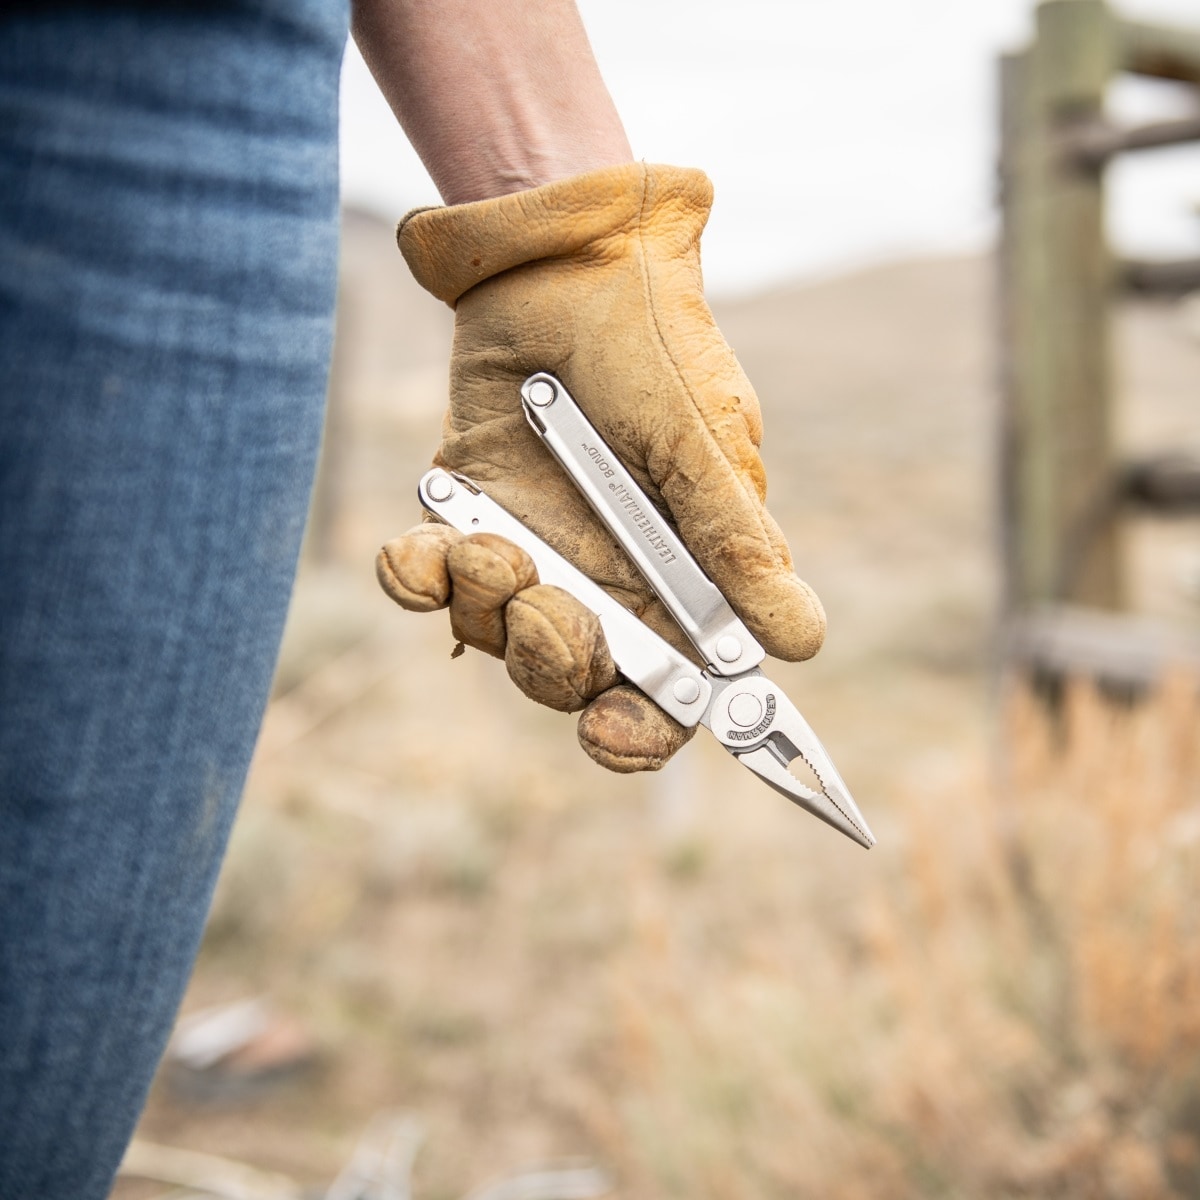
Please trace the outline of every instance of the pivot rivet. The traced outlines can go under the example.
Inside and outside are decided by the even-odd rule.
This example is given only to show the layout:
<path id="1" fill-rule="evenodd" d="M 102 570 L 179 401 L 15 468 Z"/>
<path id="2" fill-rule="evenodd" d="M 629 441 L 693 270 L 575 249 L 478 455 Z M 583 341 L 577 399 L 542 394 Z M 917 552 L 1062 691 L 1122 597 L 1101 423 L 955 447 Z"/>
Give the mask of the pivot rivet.
<path id="1" fill-rule="evenodd" d="M 701 689 L 697 681 L 689 677 L 683 677 L 674 682 L 673 693 L 677 701 L 682 704 L 689 705 L 693 703 L 699 698 Z"/>
<path id="2" fill-rule="evenodd" d="M 538 379 L 529 385 L 526 394 L 529 403 L 537 407 L 547 407 L 555 401 L 557 394 L 555 387 L 548 380 Z"/>
<path id="3" fill-rule="evenodd" d="M 454 485 L 450 478 L 444 474 L 432 476 L 426 487 L 427 494 L 432 501 L 440 503 L 448 500 L 454 493 Z"/>
<path id="4" fill-rule="evenodd" d="M 761 720 L 763 713 L 763 705 L 760 699 L 752 693 L 747 692 L 736 695 L 728 704 L 728 713 L 731 721 L 742 728 L 749 728 L 756 725 Z"/>
<path id="5" fill-rule="evenodd" d="M 716 653 L 722 662 L 732 663 L 742 656 L 742 647 L 739 639 L 731 635 L 725 635 L 718 640 L 716 647 Z"/>

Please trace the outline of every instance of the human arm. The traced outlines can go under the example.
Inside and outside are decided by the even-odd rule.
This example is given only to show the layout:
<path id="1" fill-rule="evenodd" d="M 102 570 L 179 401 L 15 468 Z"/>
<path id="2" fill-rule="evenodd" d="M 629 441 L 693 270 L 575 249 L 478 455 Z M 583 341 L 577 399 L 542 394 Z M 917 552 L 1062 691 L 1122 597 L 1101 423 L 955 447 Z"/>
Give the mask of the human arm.
<path id="1" fill-rule="evenodd" d="M 633 156 L 621 121 L 600 73 L 573 0 L 354 0 L 352 28 L 356 42 L 390 106 L 447 204 L 454 205 L 520 191 L 603 167 L 631 161 Z"/>
<path id="2" fill-rule="evenodd" d="M 527 426 L 519 405 L 519 384 L 535 370 L 556 373 L 770 654 L 793 661 L 814 654 L 824 634 L 824 615 L 813 591 L 795 577 L 786 541 L 766 510 L 758 399 L 719 332 L 703 299 L 698 243 L 711 203 L 711 186 L 701 172 L 635 163 L 572 6 L 561 1 L 501 0 L 487 7 L 464 0 L 361 0 L 355 27 L 367 57 L 449 206 L 415 211 L 400 223 L 399 245 L 417 280 L 457 312 L 448 414 L 436 463 L 484 483 L 493 498 L 659 632 L 684 649 L 681 633 Z M 571 712 L 584 707 L 579 740 L 596 761 L 620 771 L 661 766 L 689 735 L 641 694 L 619 685 L 595 620 L 562 592 L 530 586 L 530 565 L 495 544 L 420 531 L 387 544 L 377 567 L 384 589 L 403 606 L 424 612 L 447 604 L 458 640 L 505 658 L 512 678 L 533 699 Z"/>

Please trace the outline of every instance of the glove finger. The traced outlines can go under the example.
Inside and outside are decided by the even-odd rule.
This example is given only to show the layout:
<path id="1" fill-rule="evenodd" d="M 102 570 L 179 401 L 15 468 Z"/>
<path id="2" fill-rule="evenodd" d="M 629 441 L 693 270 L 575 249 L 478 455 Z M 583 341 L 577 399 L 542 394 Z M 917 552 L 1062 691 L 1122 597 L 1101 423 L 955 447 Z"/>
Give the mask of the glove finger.
<path id="1" fill-rule="evenodd" d="M 745 383 L 745 404 L 733 395 L 719 421 L 684 395 L 668 406 L 670 420 L 646 412 L 639 421 L 614 421 L 602 403 L 591 406 L 588 416 L 649 493 L 667 511 L 687 546 L 771 655 L 791 662 L 811 657 L 820 648 L 825 628 L 824 610 L 812 589 L 794 574 L 786 541 L 761 500 L 766 482 L 754 437 L 760 428 L 753 390 Z M 640 601 L 632 606 L 639 611 L 650 597 L 645 583 L 520 417 L 494 416 L 519 389 L 519 379 L 509 387 L 480 386 L 465 378 L 457 381 L 457 403 L 481 423 L 450 431 L 438 456 L 443 465 L 481 478 L 494 499 L 610 592 Z M 480 471 L 479 455 L 496 452 L 503 445 L 506 473 Z M 706 422 L 716 420 L 715 432 Z"/>
<path id="2" fill-rule="evenodd" d="M 722 429 L 723 440 L 734 440 L 734 447 L 723 446 L 698 416 L 671 429 L 667 444 L 652 446 L 647 465 L 686 545 L 771 656 L 793 662 L 810 657 L 820 649 L 825 633 L 825 612 L 813 589 L 794 574 L 785 539 L 763 504 L 754 472 L 739 469 L 756 451 L 745 423 L 727 421 Z"/>
<path id="3" fill-rule="evenodd" d="M 617 683 L 620 675 L 611 657 L 598 617 L 568 592 L 550 585 L 536 585 L 522 590 L 509 601 L 505 610 L 507 641 L 505 660 L 510 677 L 528 697 L 557 710 L 569 712 L 581 710 L 587 702 Z"/>
<path id="4" fill-rule="evenodd" d="M 410 611 L 427 612 L 445 607 L 450 598 L 451 583 L 446 560 L 450 548 L 464 537 L 459 531 L 441 523 L 425 523 L 390 541 L 381 548 L 376 560 L 376 574 L 381 587 L 394 601 Z"/>
<path id="5" fill-rule="evenodd" d="M 683 727 L 632 685 L 621 684 L 604 692 L 589 704 L 580 717 L 577 731 L 581 746 L 592 759 L 602 766 L 619 773 L 659 770 L 693 735 L 696 729 Z"/>
<path id="6" fill-rule="evenodd" d="M 489 533 L 467 535 L 451 546 L 445 558 L 451 584 L 449 605 L 452 631 L 458 640 L 496 657 L 504 657 L 506 641 L 504 609 L 516 593 L 537 583 L 537 572 L 532 560 L 526 552 L 505 538 Z"/>

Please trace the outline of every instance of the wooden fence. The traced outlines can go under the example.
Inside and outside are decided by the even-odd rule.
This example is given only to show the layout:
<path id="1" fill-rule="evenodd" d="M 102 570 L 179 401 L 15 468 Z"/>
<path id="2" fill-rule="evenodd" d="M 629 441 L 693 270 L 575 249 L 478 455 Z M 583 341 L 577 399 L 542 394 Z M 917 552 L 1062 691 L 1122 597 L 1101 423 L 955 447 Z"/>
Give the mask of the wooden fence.
<path id="1" fill-rule="evenodd" d="M 1132 504 L 1159 511 L 1200 510 L 1200 464 L 1170 457 L 1134 463 L 1121 461 L 1113 444 L 1112 302 L 1124 291 L 1180 294 L 1200 287 L 1200 260 L 1158 263 L 1119 261 L 1108 248 L 1104 225 L 1104 166 L 1116 155 L 1200 139 L 1200 115 L 1124 129 L 1113 124 L 1103 111 L 1106 88 L 1117 72 L 1131 72 L 1200 86 L 1200 32 L 1130 21 L 1112 12 L 1103 0 L 1044 0 L 1036 11 L 1036 36 L 1028 48 L 1000 60 L 1000 168 L 1002 227 L 999 259 L 1002 420 L 1000 458 L 1005 622 L 1009 654 L 1047 666 L 1123 675 L 1144 624 L 1107 622 L 1096 613 L 1121 611 L 1127 604 L 1120 517 Z M 1172 657 L 1173 634 L 1159 631 L 1145 655 Z M 1196 658 L 1200 643 L 1180 630 L 1178 657 Z M 1079 622 L 1070 615 L 1077 607 L 1091 612 Z"/>

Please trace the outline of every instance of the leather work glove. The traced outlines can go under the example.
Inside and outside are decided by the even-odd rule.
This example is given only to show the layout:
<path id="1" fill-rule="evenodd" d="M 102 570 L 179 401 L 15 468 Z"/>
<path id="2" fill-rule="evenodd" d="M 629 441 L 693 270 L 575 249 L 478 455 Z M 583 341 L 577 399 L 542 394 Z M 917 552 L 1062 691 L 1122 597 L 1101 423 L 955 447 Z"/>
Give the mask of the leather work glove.
<path id="1" fill-rule="evenodd" d="M 698 242 L 712 202 L 711 184 L 701 171 L 631 162 L 482 202 L 413 211 L 397 230 L 400 248 L 417 281 L 456 310 L 449 407 L 435 464 L 476 479 L 495 500 L 669 641 L 696 657 L 676 625 L 527 424 L 521 408 L 519 385 L 536 370 L 556 374 L 769 654 L 793 662 L 816 653 L 824 637 L 825 615 L 814 592 L 794 575 L 786 540 L 765 508 L 766 478 L 758 450 L 763 435 L 758 400 L 703 301 Z M 568 593 L 539 583 L 526 553 L 495 534 L 463 535 L 445 526 L 428 523 L 385 545 L 376 564 L 382 587 L 403 607 L 422 612 L 449 605 L 453 631 L 458 640 L 504 658 L 515 683 L 533 699 L 565 711 L 582 710 L 579 739 L 593 759 L 614 770 L 658 769 L 691 735 L 638 691 L 619 681 L 596 617 Z"/>

